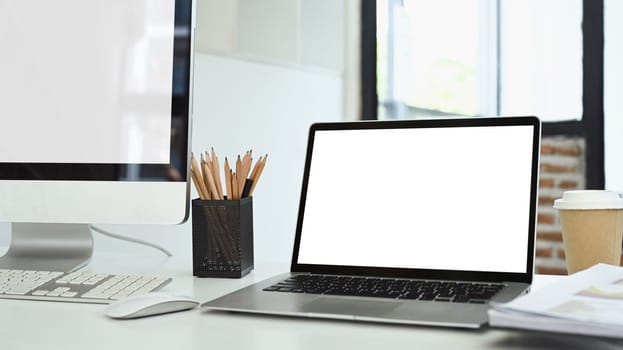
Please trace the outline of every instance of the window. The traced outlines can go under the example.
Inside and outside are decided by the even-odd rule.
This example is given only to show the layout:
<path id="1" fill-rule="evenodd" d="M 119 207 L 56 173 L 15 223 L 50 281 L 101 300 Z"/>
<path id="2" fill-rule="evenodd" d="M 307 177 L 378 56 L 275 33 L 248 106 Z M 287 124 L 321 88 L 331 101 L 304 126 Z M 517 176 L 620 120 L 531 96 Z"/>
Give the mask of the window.
<path id="1" fill-rule="evenodd" d="M 499 68 L 499 115 L 510 115 L 534 114 L 540 117 L 542 121 L 580 120 L 582 116 L 582 0 L 534 0 L 512 1 L 500 1 L 499 35 L 500 51 L 498 64 Z"/>
<path id="2" fill-rule="evenodd" d="M 379 78 L 378 87 L 380 103 L 379 116 L 390 119 L 409 117 L 408 107 L 453 114 L 472 115 L 479 114 L 479 78 L 487 73 L 480 71 L 481 65 L 479 61 L 481 49 L 486 50 L 480 41 L 478 0 L 408 0 L 402 1 L 389 0 L 377 2 L 377 18 L 378 66 Z M 453 7 L 453 11 L 446 10 Z"/>
<path id="3" fill-rule="evenodd" d="M 481 0 L 383 0 L 377 2 L 378 86 L 380 104 L 379 117 L 388 119 L 412 117 L 422 114 L 438 114 L 442 113 L 464 115 L 537 115 L 543 120 L 579 120 L 581 116 L 582 62 L 582 0 L 513 1 Z"/>
<path id="4" fill-rule="evenodd" d="M 385 119 L 431 117 L 451 115 L 477 116 L 482 115 L 538 115 L 543 122 L 543 135 L 567 135 L 583 137 L 586 141 L 586 188 L 604 188 L 603 113 L 603 0 L 382 0 L 372 1 L 362 0 L 362 111 L 364 119 Z"/>

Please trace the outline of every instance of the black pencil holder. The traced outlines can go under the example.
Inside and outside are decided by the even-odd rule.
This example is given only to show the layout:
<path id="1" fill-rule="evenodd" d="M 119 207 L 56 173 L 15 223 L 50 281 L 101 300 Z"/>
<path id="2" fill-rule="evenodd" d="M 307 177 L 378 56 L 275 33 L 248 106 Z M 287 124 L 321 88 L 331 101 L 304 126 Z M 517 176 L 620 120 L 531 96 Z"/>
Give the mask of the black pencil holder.
<path id="1" fill-rule="evenodd" d="M 253 269 L 253 220 L 252 197 L 248 197 L 238 200 L 206 200 L 196 199 L 192 200 L 192 229 L 193 251 L 193 275 L 200 277 L 215 277 L 238 278 L 245 276 Z"/>

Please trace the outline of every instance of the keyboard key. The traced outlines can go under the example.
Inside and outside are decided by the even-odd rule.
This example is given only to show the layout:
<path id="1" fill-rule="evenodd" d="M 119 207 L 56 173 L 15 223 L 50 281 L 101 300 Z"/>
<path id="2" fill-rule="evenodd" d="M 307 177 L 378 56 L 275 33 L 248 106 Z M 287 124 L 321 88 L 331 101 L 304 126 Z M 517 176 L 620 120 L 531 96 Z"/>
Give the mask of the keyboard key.
<path id="1" fill-rule="evenodd" d="M 487 300 L 477 299 L 471 299 L 467 302 L 470 303 L 484 304 L 487 303 Z"/>
<path id="2" fill-rule="evenodd" d="M 455 296 L 452 300 L 452 302 L 459 303 L 467 303 L 469 300 L 469 298 L 464 296 Z"/>

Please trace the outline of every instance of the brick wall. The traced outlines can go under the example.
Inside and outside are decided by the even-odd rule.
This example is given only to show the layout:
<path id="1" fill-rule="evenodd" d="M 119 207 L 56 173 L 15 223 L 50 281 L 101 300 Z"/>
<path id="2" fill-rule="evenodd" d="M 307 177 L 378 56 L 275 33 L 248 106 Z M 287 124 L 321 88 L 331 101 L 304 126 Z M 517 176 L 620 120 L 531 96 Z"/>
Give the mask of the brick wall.
<path id="1" fill-rule="evenodd" d="M 562 237 L 557 210 L 552 208 L 554 200 L 561 197 L 564 191 L 585 188 L 585 167 L 584 154 L 585 146 L 584 139 L 580 138 L 558 137 L 542 137 L 539 192 L 537 219 L 536 260 L 536 273 L 549 274 L 567 274 L 562 243 Z"/>

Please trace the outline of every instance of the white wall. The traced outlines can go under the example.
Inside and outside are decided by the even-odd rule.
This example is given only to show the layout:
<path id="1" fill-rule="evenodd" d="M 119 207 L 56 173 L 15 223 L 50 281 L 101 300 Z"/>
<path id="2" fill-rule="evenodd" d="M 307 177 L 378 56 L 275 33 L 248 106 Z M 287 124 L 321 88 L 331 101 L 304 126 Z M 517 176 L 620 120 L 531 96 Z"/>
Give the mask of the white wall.
<path id="1" fill-rule="evenodd" d="M 196 47 L 199 52 L 249 58 L 263 61 L 320 67 L 338 72 L 342 72 L 344 64 L 346 28 L 345 24 L 348 18 L 358 15 L 350 8 L 352 0 L 229 0 L 197 0 L 197 28 Z"/>
<path id="2" fill-rule="evenodd" d="M 197 15 L 196 46 L 197 52 L 208 54 L 293 67 L 312 67 L 339 74 L 343 79 L 343 93 L 344 97 L 343 118 L 349 120 L 356 120 L 360 118 L 360 0 L 197 0 Z"/>

